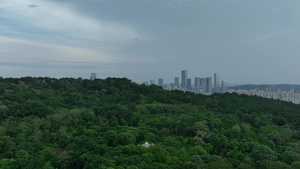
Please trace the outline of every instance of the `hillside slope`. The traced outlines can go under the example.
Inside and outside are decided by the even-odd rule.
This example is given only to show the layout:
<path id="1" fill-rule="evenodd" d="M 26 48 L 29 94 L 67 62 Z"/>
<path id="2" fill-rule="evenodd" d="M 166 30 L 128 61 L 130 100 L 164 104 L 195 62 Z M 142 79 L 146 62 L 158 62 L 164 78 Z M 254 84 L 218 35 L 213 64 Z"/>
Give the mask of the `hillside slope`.
<path id="1" fill-rule="evenodd" d="M 300 168 L 300 106 L 291 103 L 251 96 L 232 94 L 215 94 L 210 96 L 198 95 L 192 93 L 179 91 L 167 91 L 155 86 L 138 85 L 125 78 L 114 78 L 90 80 L 67 78 L 60 79 L 24 77 L 26 78 L 0 78 L 0 168 L 68 168 L 72 169 L 81 168 L 109 168 L 130 169 L 139 168 L 144 169 L 151 168 L 202 168 L 206 169 L 231 168 Z M 155 144 L 149 148 L 140 146 L 146 142 Z"/>

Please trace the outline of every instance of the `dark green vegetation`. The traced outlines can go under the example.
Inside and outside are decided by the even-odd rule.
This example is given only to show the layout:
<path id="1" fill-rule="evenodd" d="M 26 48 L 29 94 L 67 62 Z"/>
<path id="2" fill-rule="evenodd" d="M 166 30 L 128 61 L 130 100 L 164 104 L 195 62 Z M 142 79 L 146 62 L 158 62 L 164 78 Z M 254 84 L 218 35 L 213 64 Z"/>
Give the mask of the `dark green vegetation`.
<path id="1" fill-rule="evenodd" d="M 167 91 L 155 86 L 138 85 L 126 79 L 110 78 L 103 80 L 98 79 L 94 81 L 68 78 L 60 79 L 27 77 L 18 79 L 8 78 L 0 78 L 0 168 L 26 168 L 30 169 L 37 168 L 49 169 L 54 168 L 67 168 L 71 169 L 88 168 L 93 169 L 102 168 L 137 169 L 169 168 L 188 169 L 198 168 L 209 169 L 224 169 L 237 168 L 246 169 L 261 168 L 277 169 L 300 168 L 300 106 L 291 103 L 251 96 L 232 94 L 216 94 L 209 96 L 198 95 L 179 91 Z M 145 143 L 147 141 L 156 144 L 148 148 L 136 145 Z"/>

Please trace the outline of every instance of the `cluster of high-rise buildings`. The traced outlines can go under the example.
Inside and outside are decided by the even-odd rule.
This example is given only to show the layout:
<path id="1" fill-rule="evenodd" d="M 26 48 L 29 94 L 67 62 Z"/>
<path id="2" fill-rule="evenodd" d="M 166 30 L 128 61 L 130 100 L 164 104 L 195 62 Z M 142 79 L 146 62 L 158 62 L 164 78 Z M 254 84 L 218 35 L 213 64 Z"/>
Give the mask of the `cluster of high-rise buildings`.
<path id="1" fill-rule="evenodd" d="M 289 91 L 282 91 L 281 89 L 277 89 L 273 86 L 269 86 L 264 90 L 257 89 L 251 90 L 233 90 L 231 89 L 227 90 L 227 83 L 222 80 L 221 82 L 219 74 L 215 73 L 213 79 L 214 84 L 212 81 L 212 77 L 204 77 L 206 78 L 196 77 L 194 79 L 194 83 L 192 83 L 192 79 L 187 76 L 187 70 L 181 70 L 181 82 L 179 77 L 175 77 L 173 83 L 165 84 L 163 78 L 159 78 L 157 84 L 155 82 L 155 80 L 150 80 L 150 84 L 146 81 L 143 82 L 143 84 L 148 85 L 156 85 L 163 87 L 164 89 L 171 90 L 175 90 L 190 91 L 196 93 L 206 94 L 219 93 L 226 93 L 224 92 L 243 94 L 262 97 L 266 98 L 275 99 L 292 102 L 296 104 L 300 104 L 300 92 L 296 92 L 293 88 Z M 96 73 L 91 73 L 90 80 L 96 79 Z"/>
<path id="2" fill-rule="evenodd" d="M 220 75 L 216 73 L 215 72 L 214 77 L 212 81 L 212 77 L 205 77 L 203 78 L 199 77 L 195 77 L 194 79 L 194 83 L 192 83 L 192 79 L 188 77 L 187 70 L 182 70 L 181 73 L 181 82 L 180 84 L 180 79 L 179 77 L 175 77 L 173 83 L 167 84 L 164 83 L 163 78 L 159 78 L 157 85 L 154 80 L 150 80 L 150 85 L 156 85 L 163 87 L 165 89 L 169 90 L 173 90 L 178 89 L 176 90 L 190 91 L 196 93 L 208 94 L 217 93 L 225 93 L 227 90 L 227 83 L 224 81 L 220 81 Z M 144 85 L 149 85 L 148 81 L 146 81 L 142 83 L 146 84 Z"/>
<path id="3" fill-rule="evenodd" d="M 250 95 L 254 96 L 258 96 L 266 98 L 286 101 L 291 102 L 296 104 L 300 104 L 300 92 L 296 92 L 293 88 L 289 91 L 282 91 L 281 89 L 277 89 L 277 91 L 274 86 L 270 86 L 264 90 L 257 89 L 251 90 L 229 90 L 227 91 L 231 93 L 234 92 L 240 94 Z"/>

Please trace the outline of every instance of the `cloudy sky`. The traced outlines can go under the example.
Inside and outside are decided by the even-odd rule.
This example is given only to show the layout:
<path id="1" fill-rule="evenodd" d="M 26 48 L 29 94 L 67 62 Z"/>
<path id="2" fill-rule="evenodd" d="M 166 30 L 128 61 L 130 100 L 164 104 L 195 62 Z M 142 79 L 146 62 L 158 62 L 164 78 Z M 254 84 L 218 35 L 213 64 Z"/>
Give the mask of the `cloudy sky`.
<path id="1" fill-rule="evenodd" d="M 141 82 L 153 79 L 164 78 L 164 82 L 173 82 L 175 76 L 180 76 L 180 71 L 184 69 L 188 70 L 188 76 L 192 79 L 196 76 L 205 77 L 212 76 L 215 72 L 219 73 L 222 80 L 226 80 L 230 84 L 276 84 L 281 83 L 300 84 L 300 0 L 153 0 L 0 0 L 0 72 L 2 77 L 43 76 L 60 78 L 65 77 L 75 77 L 89 78 L 91 72 L 95 72 L 99 78 L 114 77 L 126 77 L 136 82 Z"/>

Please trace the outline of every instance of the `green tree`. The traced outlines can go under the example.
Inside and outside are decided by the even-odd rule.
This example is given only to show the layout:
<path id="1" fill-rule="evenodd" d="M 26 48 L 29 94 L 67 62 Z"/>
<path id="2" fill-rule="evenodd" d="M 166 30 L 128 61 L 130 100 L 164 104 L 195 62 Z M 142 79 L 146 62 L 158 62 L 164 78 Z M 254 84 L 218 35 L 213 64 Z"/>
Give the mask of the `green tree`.
<path id="1" fill-rule="evenodd" d="M 250 154 L 250 158 L 251 157 L 256 161 L 262 161 L 264 160 L 269 161 L 273 161 L 277 159 L 277 157 L 274 151 L 269 148 L 268 146 L 262 145 L 255 145 Z"/>
<path id="2" fill-rule="evenodd" d="M 195 163 L 200 164 L 204 163 L 203 160 L 202 160 L 200 155 L 194 155 L 192 156 L 191 157 L 191 161 Z"/>
<path id="3" fill-rule="evenodd" d="M 121 133 L 116 136 L 116 140 L 114 141 L 118 142 L 116 143 L 122 145 L 135 144 L 136 140 L 134 136 L 131 134 L 126 132 L 122 132 L 124 133 Z"/>
<path id="4" fill-rule="evenodd" d="M 150 146 L 151 152 L 154 156 L 153 162 L 154 160 L 154 162 L 163 163 L 166 161 L 166 151 L 162 146 L 156 145 L 151 147 Z"/>
<path id="5" fill-rule="evenodd" d="M 255 169 L 255 167 L 254 167 L 249 164 L 241 163 L 238 167 L 238 169 Z"/>
<path id="6" fill-rule="evenodd" d="M 198 145 L 203 145 L 205 143 L 204 140 L 205 139 L 206 139 L 209 134 L 209 127 L 207 126 L 207 122 L 205 121 L 198 121 L 200 122 L 195 122 L 195 124 L 193 126 L 194 131 L 196 132 L 196 136 L 194 138 L 195 144 Z"/>
<path id="7" fill-rule="evenodd" d="M 1 159 L 0 162 L 0 169 L 13 169 L 17 168 L 16 160 L 12 158 L 10 159 L 9 159 L 3 158 L 5 159 Z"/>
<path id="8" fill-rule="evenodd" d="M 155 136 L 152 132 L 146 132 L 144 135 L 145 140 L 149 142 L 155 142 L 156 141 Z"/>
<path id="9" fill-rule="evenodd" d="M 47 162 L 47 164 L 46 162 L 42 169 L 56 169 L 52 166 L 51 162 Z"/>
<path id="10" fill-rule="evenodd" d="M 296 161 L 300 161 L 300 154 L 296 152 L 292 151 L 287 151 L 283 152 L 281 156 L 282 156 L 282 161 L 288 164 L 291 164 Z"/>
<path id="11" fill-rule="evenodd" d="M 233 167 L 230 163 L 224 162 L 212 162 L 205 164 L 203 167 L 203 169 L 233 169 Z"/>
<path id="12" fill-rule="evenodd" d="M 274 161 L 270 162 L 270 163 L 267 168 L 268 169 L 291 169 L 291 168 L 288 164 L 278 161 Z"/>
<path id="13" fill-rule="evenodd" d="M 300 161 L 296 161 L 294 162 L 290 165 L 292 169 L 299 169 L 300 167 Z"/>
<path id="14" fill-rule="evenodd" d="M 23 150 L 19 150 L 16 154 L 16 156 L 15 154 L 16 158 L 20 158 L 27 159 L 29 158 L 29 155 L 27 151 Z"/>
<path id="15" fill-rule="evenodd" d="M 126 169 L 137 169 L 139 168 L 134 165 L 129 165 L 131 166 L 126 167 Z"/>
<path id="16" fill-rule="evenodd" d="M 116 139 L 118 134 L 114 131 L 113 130 L 109 130 L 105 132 L 103 136 L 106 140 L 108 144 L 106 145 L 111 146 L 117 146 L 117 144 Z"/>

